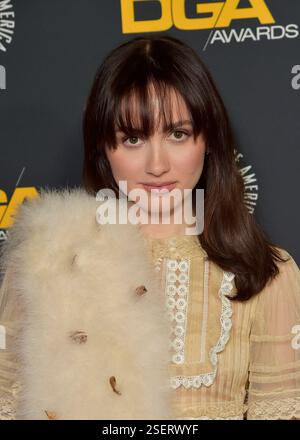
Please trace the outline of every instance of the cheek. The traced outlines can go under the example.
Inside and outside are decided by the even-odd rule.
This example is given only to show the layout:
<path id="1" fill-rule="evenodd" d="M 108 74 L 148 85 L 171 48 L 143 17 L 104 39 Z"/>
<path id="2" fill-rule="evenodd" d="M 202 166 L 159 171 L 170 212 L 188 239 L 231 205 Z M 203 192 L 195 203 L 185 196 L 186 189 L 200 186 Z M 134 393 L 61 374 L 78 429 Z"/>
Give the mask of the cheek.
<path id="1" fill-rule="evenodd" d="M 184 176 L 189 179 L 194 178 L 198 180 L 202 172 L 204 162 L 205 154 L 204 149 L 197 146 L 192 147 L 194 148 L 187 149 L 187 151 L 179 157 L 177 158 L 175 166 L 178 172 L 179 172 Z"/>
<path id="2" fill-rule="evenodd" d="M 140 162 L 133 158 L 133 156 L 127 154 L 123 154 L 122 150 L 118 150 L 114 152 L 107 155 L 110 163 L 113 175 L 116 180 L 129 180 L 133 178 L 137 175 L 137 170 L 140 169 Z"/>

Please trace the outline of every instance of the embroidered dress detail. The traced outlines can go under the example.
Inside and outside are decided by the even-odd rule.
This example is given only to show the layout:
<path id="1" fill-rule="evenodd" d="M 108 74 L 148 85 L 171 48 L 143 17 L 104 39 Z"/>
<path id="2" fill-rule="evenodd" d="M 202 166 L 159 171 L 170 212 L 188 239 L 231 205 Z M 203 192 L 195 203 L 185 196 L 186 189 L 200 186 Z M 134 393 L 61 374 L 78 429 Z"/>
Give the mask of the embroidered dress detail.
<path id="1" fill-rule="evenodd" d="M 166 266 L 167 266 L 166 283 L 165 289 L 166 295 L 166 299 L 167 315 L 171 323 L 171 328 L 170 335 L 171 339 L 170 343 L 171 361 L 177 364 L 182 364 L 184 361 L 184 351 L 186 327 L 187 309 L 189 285 L 189 270 L 190 264 L 189 260 L 182 260 L 178 262 L 175 260 L 167 259 Z"/>
<path id="2" fill-rule="evenodd" d="M 232 325 L 231 319 L 232 313 L 231 302 L 225 295 L 229 295 L 233 287 L 232 282 L 234 278 L 234 273 L 224 271 L 222 283 L 219 292 L 219 296 L 222 303 L 222 309 L 220 318 L 221 328 L 221 332 L 220 337 L 217 343 L 210 351 L 209 357 L 213 368 L 212 372 L 193 376 L 174 376 L 170 378 L 171 387 L 175 389 L 181 385 L 187 388 L 193 387 L 194 388 L 199 388 L 202 384 L 206 386 L 211 386 L 214 381 L 216 376 L 218 359 L 217 354 L 223 351 L 230 337 L 230 332 Z M 208 266 L 205 265 L 207 271 Z"/>
<path id="3" fill-rule="evenodd" d="M 202 324 L 201 333 L 200 358 L 200 362 L 204 362 L 205 360 L 206 338 L 207 332 L 208 310 L 208 286 L 209 266 L 209 262 L 207 258 L 205 258 L 204 275 L 204 300 L 203 305 Z"/>
<path id="4" fill-rule="evenodd" d="M 220 333 L 216 338 L 216 342 L 211 348 L 207 347 L 209 304 L 209 278 L 210 264 L 207 253 L 202 247 L 197 236 L 173 236 L 164 238 L 145 237 L 146 242 L 148 243 L 156 270 L 161 273 L 161 279 L 165 280 L 163 284 L 166 298 L 167 315 L 171 323 L 170 340 L 171 364 L 180 366 L 186 364 L 185 349 L 187 334 L 187 326 L 190 283 L 190 272 L 192 259 L 202 257 L 204 262 L 203 266 L 203 304 L 201 315 L 201 325 L 199 329 L 200 356 L 197 361 L 204 364 L 209 359 L 208 371 L 194 375 L 182 374 L 170 375 L 170 388 L 176 389 L 181 386 L 186 389 L 193 388 L 199 388 L 203 385 L 207 387 L 212 385 L 216 377 L 218 360 L 218 354 L 223 351 L 230 337 L 232 311 L 230 299 L 225 296 L 230 296 L 233 286 L 234 273 L 222 271 L 221 285 L 218 292 L 218 297 L 221 303 L 219 323 L 220 327 Z M 200 289 L 198 295 L 202 294 Z"/>
<path id="5" fill-rule="evenodd" d="M 154 263 L 155 270 L 161 273 L 163 258 L 178 259 L 182 258 L 187 259 L 196 255 L 201 255 L 207 257 L 207 253 L 202 247 L 196 235 L 191 235 L 189 236 L 172 236 L 164 238 L 155 238 L 148 236 L 144 236 L 144 240 L 147 245 Z"/>

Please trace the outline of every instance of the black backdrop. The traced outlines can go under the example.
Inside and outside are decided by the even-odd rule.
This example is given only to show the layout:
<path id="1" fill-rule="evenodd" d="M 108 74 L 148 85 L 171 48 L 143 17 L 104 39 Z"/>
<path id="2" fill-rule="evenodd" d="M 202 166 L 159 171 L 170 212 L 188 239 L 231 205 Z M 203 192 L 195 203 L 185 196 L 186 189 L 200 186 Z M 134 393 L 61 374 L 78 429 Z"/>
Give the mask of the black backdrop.
<path id="1" fill-rule="evenodd" d="M 197 5 L 210 9 L 212 0 L 168 0 L 154 1 L 112 0 L 108 1 L 94 0 L 0 0 L 0 214 L 0 239 L 4 240 L 12 219 L 11 214 L 26 195 L 31 196 L 43 186 L 53 187 L 76 186 L 81 183 L 81 170 L 83 157 L 82 114 L 86 98 L 97 67 L 108 52 L 118 44 L 134 36 L 149 32 L 164 31 L 185 41 L 196 49 L 211 71 L 229 112 L 238 143 L 237 159 L 245 180 L 248 207 L 272 240 L 289 251 L 300 265 L 300 245 L 298 235 L 299 216 L 300 66 L 300 2 L 296 0 L 237 1 L 233 0 L 220 1 L 218 16 L 201 13 Z M 134 11 L 135 23 L 129 24 L 131 7 Z M 234 2 L 239 10 L 234 13 Z M 168 22 L 165 30 L 160 27 Z"/>

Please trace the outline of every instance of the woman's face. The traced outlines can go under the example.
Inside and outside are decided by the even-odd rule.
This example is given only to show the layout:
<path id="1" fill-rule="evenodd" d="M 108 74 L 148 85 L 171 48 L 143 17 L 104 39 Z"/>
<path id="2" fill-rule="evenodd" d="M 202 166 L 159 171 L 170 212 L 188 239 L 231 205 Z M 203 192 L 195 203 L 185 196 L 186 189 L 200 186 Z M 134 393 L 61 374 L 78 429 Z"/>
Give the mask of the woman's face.
<path id="1" fill-rule="evenodd" d="M 192 190 L 196 185 L 202 173 L 205 155 L 205 144 L 202 134 L 194 141 L 189 114 L 183 99 L 177 99 L 173 92 L 172 98 L 172 121 L 175 125 L 180 119 L 184 121 L 169 132 L 163 132 L 160 124 L 153 136 L 146 139 L 135 137 L 126 138 L 123 132 L 117 131 L 117 150 L 107 150 L 107 155 L 115 181 L 119 184 L 120 181 L 126 181 L 127 187 L 126 196 L 132 189 L 139 189 L 144 191 L 148 198 L 149 206 L 145 207 L 149 214 L 152 204 L 150 197 L 151 193 L 145 190 L 144 184 L 154 183 L 159 184 L 169 182 L 174 182 L 176 187 L 184 194 L 183 190 Z M 155 197 L 159 199 L 159 209 L 161 209 L 161 203 L 163 195 L 157 196 L 157 191 Z M 153 103 L 157 106 L 157 102 L 154 97 Z M 175 205 L 171 203 L 173 210 Z"/>

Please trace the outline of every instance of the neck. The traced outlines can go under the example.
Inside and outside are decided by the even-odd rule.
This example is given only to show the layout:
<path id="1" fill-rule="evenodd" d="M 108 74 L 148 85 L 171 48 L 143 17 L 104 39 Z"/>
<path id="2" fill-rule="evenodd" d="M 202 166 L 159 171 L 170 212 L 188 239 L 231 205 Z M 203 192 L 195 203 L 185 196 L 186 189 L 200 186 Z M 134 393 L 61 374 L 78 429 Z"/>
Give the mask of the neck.
<path id="1" fill-rule="evenodd" d="M 186 235 L 185 231 L 186 225 L 180 224 L 141 224 L 140 226 L 143 233 L 146 235 L 153 237 L 162 238 L 167 237 L 173 235 L 182 235 L 180 236 Z"/>
<path id="2" fill-rule="evenodd" d="M 170 220 L 168 224 L 162 223 L 162 218 L 161 214 L 157 217 L 159 218 L 158 223 L 151 223 L 151 214 L 148 214 L 148 223 L 139 223 L 139 227 L 144 235 L 155 238 L 163 238 L 171 236 L 179 236 L 194 235 L 195 232 L 196 222 L 192 224 L 187 224 L 184 217 L 182 222 L 178 223 L 174 223 L 174 211 L 172 210 L 170 214 Z M 193 215 L 195 219 L 195 210 L 193 206 Z M 134 205 L 134 202 L 130 201 L 130 204 Z"/>

